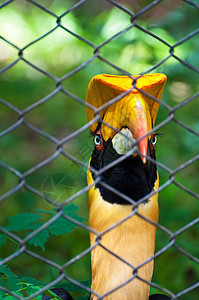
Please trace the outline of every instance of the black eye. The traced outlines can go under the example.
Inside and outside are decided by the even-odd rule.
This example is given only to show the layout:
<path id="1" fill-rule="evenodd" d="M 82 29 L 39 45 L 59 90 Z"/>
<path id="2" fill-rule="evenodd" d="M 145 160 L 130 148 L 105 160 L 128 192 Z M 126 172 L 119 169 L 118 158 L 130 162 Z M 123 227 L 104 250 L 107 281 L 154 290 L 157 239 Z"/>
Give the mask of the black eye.
<path id="1" fill-rule="evenodd" d="M 101 145 L 101 140 L 100 136 L 96 135 L 94 139 L 94 142 L 96 146 L 97 146 Z"/>
<path id="2" fill-rule="evenodd" d="M 151 145 L 155 145 L 157 141 L 157 137 L 154 135 L 153 135 L 151 143 L 153 144 Z"/>

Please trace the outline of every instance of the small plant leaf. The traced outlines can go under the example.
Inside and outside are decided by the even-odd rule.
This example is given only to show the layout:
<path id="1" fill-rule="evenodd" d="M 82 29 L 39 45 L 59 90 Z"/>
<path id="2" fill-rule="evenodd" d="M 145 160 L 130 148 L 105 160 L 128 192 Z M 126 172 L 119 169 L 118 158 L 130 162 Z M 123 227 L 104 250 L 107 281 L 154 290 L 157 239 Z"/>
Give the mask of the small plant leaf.
<path id="1" fill-rule="evenodd" d="M 17 291 L 19 289 L 17 277 L 9 277 L 7 280 L 6 284 L 9 288 L 11 291 Z"/>
<path id="2" fill-rule="evenodd" d="M 4 245 L 6 244 L 7 239 L 6 235 L 2 234 L 0 234 L 0 248 Z"/>
<path id="3" fill-rule="evenodd" d="M 45 296 L 49 296 L 51 300 L 52 299 L 57 300 L 62 300 L 62 298 L 61 298 L 50 290 L 47 290 L 44 292 Z"/>
<path id="4" fill-rule="evenodd" d="M 17 298 L 8 294 L 8 293 L 3 292 L 1 298 L 1 300 L 16 300 Z M 15 292 L 15 294 L 21 296 L 22 298 L 22 294 L 19 292 Z M 0 294 L 1 296 L 1 292 Z"/>
<path id="5" fill-rule="evenodd" d="M 45 251 L 45 249 L 44 245 L 48 239 L 49 237 L 49 231 L 46 229 L 43 230 L 35 235 L 34 237 L 30 239 L 28 243 L 31 245 L 34 245 L 36 247 L 38 246 L 42 248 L 43 251 Z M 31 226 L 32 228 L 32 229 L 36 230 L 37 229 L 41 226 L 42 226 L 42 223 L 36 223 Z M 27 237 L 29 235 L 28 233 Z"/>
<path id="6" fill-rule="evenodd" d="M 0 266 L 0 273 L 1 277 L 3 274 L 6 278 L 11 277 L 17 277 L 10 269 L 10 268 L 5 265 L 1 265 L 3 266 Z M 0 261 L 2 260 L 1 258 Z"/>
<path id="7" fill-rule="evenodd" d="M 44 283 L 35 279 L 31 277 L 28 277 L 18 276 L 19 279 L 24 282 L 34 285 L 39 287 L 43 287 L 44 285 Z"/>
<path id="8" fill-rule="evenodd" d="M 32 293 L 38 292 L 41 288 L 42 287 L 31 285 L 33 284 L 28 284 L 26 289 L 26 293 L 29 295 L 34 294 Z"/>
<path id="9" fill-rule="evenodd" d="M 73 213 L 78 211 L 79 210 L 78 206 L 73 203 L 64 207 L 63 208 L 63 212 L 66 213 L 72 213 L 73 211 Z M 57 208 L 53 208 L 53 212 L 57 211 Z"/>
<path id="10" fill-rule="evenodd" d="M 19 214 L 9 217 L 9 225 L 5 227 L 8 231 L 17 231 L 30 229 L 30 225 L 35 222 L 42 218 L 41 217 L 41 216 L 35 213 L 23 213 Z"/>
<path id="11" fill-rule="evenodd" d="M 83 289 L 75 284 L 71 283 L 64 283 L 66 284 L 61 284 L 56 286 L 59 287 L 66 289 L 67 291 L 72 292 L 82 291 Z M 81 283 L 82 284 L 86 286 L 86 287 L 90 287 L 91 283 L 91 280 L 87 280 L 85 281 L 80 281 Z"/>
<path id="12" fill-rule="evenodd" d="M 84 219 L 85 221 L 85 219 L 75 214 L 72 213 L 68 214 L 68 215 L 77 221 L 82 222 Z M 76 226 L 77 226 L 77 225 L 76 224 Z"/>
<path id="13" fill-rule="evenodd" d="M 73 212 L 77 212 L 79 210 L 78 206 L 74 204 L 72 204 L 65 206 L 63 209 L 63 210 L 65 213 L 70 212 L 68 213 Z"/>
<path id="14" fill-rule="evenodd" d="M 50 233 L 50 234 L 58 236 L 59 235 L 64 235 L 66 233 L 71 232 L 74 228 L 75 230 L 76 225 L 65 219 L 61 217 L 53 223 L 48 227 L 48 229 Z"/>
<path id="15" fill-rule="evenodd" d="M 34 209 L 34 211 L 36 211 L 38 213 L 43 214 L 54 215 L 54 212 L 46 210 L 38 209 Z"/>

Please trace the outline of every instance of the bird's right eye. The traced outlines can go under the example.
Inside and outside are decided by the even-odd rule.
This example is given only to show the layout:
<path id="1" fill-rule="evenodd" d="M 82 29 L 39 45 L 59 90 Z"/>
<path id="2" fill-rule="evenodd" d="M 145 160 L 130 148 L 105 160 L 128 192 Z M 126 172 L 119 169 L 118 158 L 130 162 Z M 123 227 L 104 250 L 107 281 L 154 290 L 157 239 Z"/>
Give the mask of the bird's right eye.
<path id="1" fill-rule="evenodd" d="M 99 129 L 96 133 L 96 134 L 94 138 L 95 147 L 96 147 L 98 151 L 101 151 L 103 148 L 103 142 L 101 134 L 101 132 Z"/>

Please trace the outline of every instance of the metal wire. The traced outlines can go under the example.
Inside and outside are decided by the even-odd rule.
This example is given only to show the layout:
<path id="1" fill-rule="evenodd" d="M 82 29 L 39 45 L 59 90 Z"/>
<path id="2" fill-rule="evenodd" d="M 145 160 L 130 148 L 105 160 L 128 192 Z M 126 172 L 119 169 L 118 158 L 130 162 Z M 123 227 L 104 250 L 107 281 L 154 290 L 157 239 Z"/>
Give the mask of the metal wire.
<path id="1" fill-rule="evenodd" d="M 171 248 L 175 249 L 183 255 L 195 263 L 199 265 L 199 259 L 177 244 L 176 238 L 182 233 L 199 223 L 199 217 L 193 220 L 178 230 L 174 232 L 161 224 L 155 223 L 148 219 L 138 213 L 138 206 L 145 201 L 152 195 L 163 190 L 172 185 L 178 186 L 179 188 L 197 199 L 199 198 L 196 192 L 189 189 L 176 180 L 176 175 L 185 168 L 191 165 L 199 159 L 199 155 L 195 155 L 174 169 L 172 169 L 165 165 L 148 157 L 149 160 L 155 162 L 159 168 L 168 173 L 169 180 L 160 186 L 157 191 L 153 191 L 150 195 L 146 195 L 137 202 L 102 181 L 100 176 L 106 171 L 123 160 L 135 151 L 138 140 L 135 144 L 133 149 L 123 156 L 99 171 L 87 166 L 82 160 L 69 153 L 64 149 L 64 145 L 75 139 L 97 121 L 100 121 L 109 127 L 113 129 L 110 125 L 101 120 L 99 114 L 103 109 L 120 100 L 134 89 L 136 89 L 143 94 L 160 103 L 160 105 L 168 111 L 168 116 L 151 131 L 147 135 L 168 124 L 172 121 L 191 134 L 198 136 L 198 132 L 182 121 L 176 116 L 176 112 L 195 100 L 199 96 L 198 92 L 171 108 L 168 104 L 158 100 L 145 92 L 137 88 L 136 81 L 128 71 L 123 69 L 109 60 L 101 54 L 102 49 L 113 41 L 135 28 L 146 35 L 165 45 L 168 49 L 168 54 L 155 64 L 139 75 L 141 76 L 154 70 L 163 65 L 172 58 L 182 65 L 196 73 L 199 73 L 197 68 L 176 55 L 176 48 L 194 37 L 199 33 L 199 29 L 194 30 L 182 38 L 176 43 L 172 45 L 162 37 L 138 24 L 141 16 L 155 7 L 163 5 L 165 0 L 156 0 L 147 5 L 135 13 L 122 4 L 113 0 L 105 0 L 110 5 L 118 9 L 130 17 L 129 25 L 115 33 L 109 38 L 97 45 L 63 25 L 62 21 L 64 17 L 85 4 L 89 0 L 83 0 L 79 1 L 58 15 L 46 6 L 31 0 L 25 0 L 31 5 L 42 11 L 54 19 L 54 25 L 51 29 L 30 42 L 22 48 L 19 47 L 5 36 L 0 36 L 1 41 L 14 49 L 18 57 L 12 62 L 0 69 L 0 74 L 4 74 L 22 61 L 33 70 L 37 71 L 47 78 L 51 79 L 55 87 L 52 92 L 22 110 L 5 99 L 0 98 L 0 104 L 16 115 L 17 119 L 13 120 L 11 125 L 1 131 L 0 138 L 7 136 L 23 126 L 53 144 L 56 148 L 53 154 L 47 157 L 37 164 L 31 167 L 23 173 L 3 161 L 0 161 L 0 166 L 5 170 L 16 177 L 18 183 L 0 197 L 0 203 L 7 200 L 10 196 L 14 197 L 17 191 L 24 189 L 36 195 L 41 199 L 46 201 L 57 209 L 57 213 L 41 226 L 35 230 L 24 239 L 0 226 L 0 232 L 15 241 L 19 248 L 12 254 L 6 257 L 0 261 L 0 266 L 12 262 L 15 258 L 25 254 L 58 270 L 60 275 L 55 279 L 33 294 L 26 299 L 32 299 L 60 282 L 64 279 L 82 288 L 86 291 L 95 295 L 100 299 L 112 293 L 136 278 L 158 289 L 162 292 L 170 295 L 171 299 L 177 299 L 197 288 L 199 284 L 195 283 L 187 287 L 177 293 L 163 287 L 159 284 L 153 282 L 149 282 L 138 276 L 138 270 L 149 262 L 163 254 Z M 133 266 L 122 257 L 120 257 L 100 243 L 103 236 L 133 216 L 135 215 L 156 227 L 158 230 L 167 235 L 167 244 L 156 252 L 154 255 L 137 267 Z M 86 192 L 96 184 L 103 186 L 117 195 L 121 197 L 133 205 L 132 213 L 124 219 L 105 231 L 100 233 L 73 218 L 63 211 L 64 207 Z M 132 78 L 132 87 L 118 96 L 98 108 L 93 107 L 78 96 L 72 93 L 63 87 L 63 83 L 69 78 L 73 77 L 76 73 L 88 67 L 92 62 L 99 60 L 106 65 L 114 68 L 115 72 L 119 72 Z M 42 255 L 28 249 L 27 242 L 61 218 L 62 218 L 96 235 L 96 243 L 69 260 L 62 266 Z M 66 274 L 66 268 L 67 268 L 87 255 L 96 247 L 101 247 L 110 254 L 132 268 L 132 278 L 122 284 L 111 291 L 103 295 L 99 295 L 94 291 L 82 283 Z M 60 77 L 54 75 L 37 65 L 32 61 L 25 58 L 26 51 L 43 39 L 58 31 L 58 29 L 79 40 L 93 52 L 92 56 L 69 72 Z M 44 194 L 28 183 L 28 177 L 57 159 L 59 157 L 63 157 L 86 170 L 89 169 L 95 174 L 96 178 L 93 184 L 82 188 L 72 196 L 68 197 L 60 204 L 54 199 Z M 46 103 L 51 102 L 54 97 L 60 93 L 68 97 L 78 104 L 91 108 L 95 114 L 95 118 L 90 122 L 82 126 L 82 127 L 61 139 L 48 133 L 44 130 L 27 121 L 26 116 L 30 113 Z M 24 299 L 14 292 L 0 285 L 1 290 L 17 299 Z M 199 8 L 195 1 L 182 0 L 181 5 L 191 6 L 195 9 Z M 0 9 L 4 9 L 16 1 L 10 0 L 0 5 Z"/>

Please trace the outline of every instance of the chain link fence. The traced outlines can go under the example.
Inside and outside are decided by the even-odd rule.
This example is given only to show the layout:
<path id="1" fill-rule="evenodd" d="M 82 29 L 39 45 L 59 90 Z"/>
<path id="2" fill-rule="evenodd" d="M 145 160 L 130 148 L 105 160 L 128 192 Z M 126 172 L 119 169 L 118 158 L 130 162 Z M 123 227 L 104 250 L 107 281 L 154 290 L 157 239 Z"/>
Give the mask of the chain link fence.
<path id="1" fill-rule="evenodd" d="M 91 78 L 98 73 L 105 73 L 125 75 L 144 74 L 154 71 L 166 73 L 168 80 L 160 104 L 159 115 L 154 130 L 163 132 L 164 136 L 159 142 L 157 165 L 159 170 L 161 183 L 159 189 L 160 220 L 157 225 L 156 252 L 148 261 L 155 260 L 154 280 L 150 283 L 152 292 L 161 292 L 170 295 L 171 299 L 197 299 L 199 285 L 198 280 L 198 207 L 197 181 L 198 161 L 198 108 L 197 103 L 198 95 L 198 46 L 196 21 L 199 5 L 194 1 L 112 1 L 57 1 L 10 1 L 0 1 L 0 22 L 1 90 L 0 102 L 2 127 L 0 135 L 1 139 L 1 180 L 2 190 L 0 199 L 2 215 L 0 231 L 1 259 L 0 263 L 1 277 L 0 283 L 1 299 L 41 299 L 42 292 L 56 286 L 64 287 L 80 299 L 88 299 L 90 293 L 96 294 L 90 287 L 90 282 L 83 279 L 90 277 L 90 248 L 88 233 L 94 231 L 87 225 L 87 192 L 91 187 L 86 185 L 86 172 L 88 168 L 88 160 L 93 148 L 93 140 L 88 137 L 89 125 L 86 120 L 85 97 L 88 84 Z M 103 234 L 97 234 L 96 245 L 102 245 Z M 132 265 L 132 280 L 139 277 Z M 102 170 L 98 173 L 95 183 L 99 183 Z M 96 117 L 99 121 L 100 108 L 96 113 Z M 137 206 L 132 213 L 138 215 Z M 104 295 L 97 295 L 102 300 Z"/>

